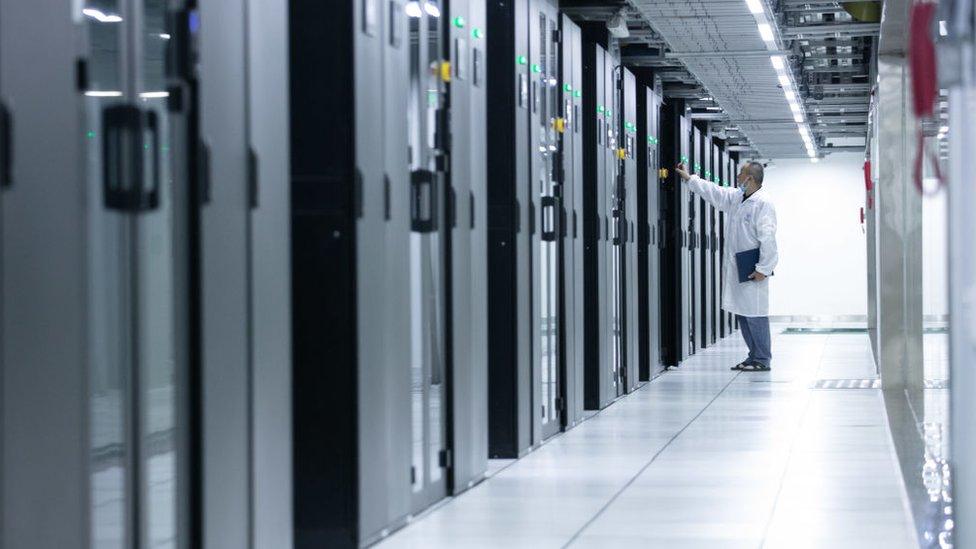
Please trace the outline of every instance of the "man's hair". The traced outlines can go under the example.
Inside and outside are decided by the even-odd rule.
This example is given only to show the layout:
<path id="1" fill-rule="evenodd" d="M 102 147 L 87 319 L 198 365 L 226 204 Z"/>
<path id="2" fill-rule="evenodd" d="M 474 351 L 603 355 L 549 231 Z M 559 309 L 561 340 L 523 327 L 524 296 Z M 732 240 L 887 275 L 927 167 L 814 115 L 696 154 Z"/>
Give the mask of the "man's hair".
<path id="1" fill-rule="evenodd" d="M 764 177 L 764 167 L 762 163 L 754 161 L 748 161 L 745 167 L 747 174 L 753 177 L 757 184 L 762 185 Z"/>

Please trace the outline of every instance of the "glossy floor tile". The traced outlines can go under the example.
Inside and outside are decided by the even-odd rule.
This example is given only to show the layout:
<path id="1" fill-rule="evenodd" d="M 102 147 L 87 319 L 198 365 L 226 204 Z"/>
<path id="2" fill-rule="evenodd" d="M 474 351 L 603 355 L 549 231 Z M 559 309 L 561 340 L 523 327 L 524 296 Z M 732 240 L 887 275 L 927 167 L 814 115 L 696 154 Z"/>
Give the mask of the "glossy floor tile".
<path id="1" fill-rule="evenodd" d="M 666 373 L 518 461 L 493 465 L 494 475 L 479 486 L 425 514 L 380 544 L 384 548 L 488 548 L 631 547 L 692 548 L 915 547 L 910 511 L 886 421 L 881 392 L 876 389 L 813 389 L 817 380 L 875 377 L 869 342 L 866 334 L 781 334 L 783 326 L 774 326 L 773 371 L 766 373 L 736 373 L 728 369 L 745 355 L 745 347 L 735 335 L 689 359 L 681 368 Z"/>

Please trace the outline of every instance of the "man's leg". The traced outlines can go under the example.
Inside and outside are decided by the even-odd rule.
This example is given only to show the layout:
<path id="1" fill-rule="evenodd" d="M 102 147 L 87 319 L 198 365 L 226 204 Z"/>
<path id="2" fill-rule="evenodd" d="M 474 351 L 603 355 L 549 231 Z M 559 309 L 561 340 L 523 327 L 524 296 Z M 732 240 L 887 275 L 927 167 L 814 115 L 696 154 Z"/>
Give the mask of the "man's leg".
<path id="1" fill-rule="evenodd" d="M 752 356 L 754 361 L 768 367 L 771 365 L 771 337 L 768 317 L 752 317 L 746 319 L 752 339 Z"/>
<path id="2" fill-rule="evenodd" d="M 741 333 L 749 351 L 747 360 L 745 361 L 750 363 L 755 360 L 754 343 L 753 335 L 750 329 L 748 318 L 740 315 L 736 315 L 738 320 Z"/>

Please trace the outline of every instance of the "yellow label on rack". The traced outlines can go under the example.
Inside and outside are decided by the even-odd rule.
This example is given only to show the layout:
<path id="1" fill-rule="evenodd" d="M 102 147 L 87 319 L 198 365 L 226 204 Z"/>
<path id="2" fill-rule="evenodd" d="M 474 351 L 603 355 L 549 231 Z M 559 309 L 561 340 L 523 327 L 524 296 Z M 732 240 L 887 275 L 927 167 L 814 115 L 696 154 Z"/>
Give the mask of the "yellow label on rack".
<path id="1" fill-rule="evenodd" d="M 560 133 L 565 133 L 565 119 L 561 117 L 558 117 L 553 120 L 553 125 L 555 130 Z"/>
<path id="2" fill-rule="evenodd" d="M 626 157 L 626 150 L 622 148 L 618 149 L 617 150 L 617 157 L 620 159 L 625 159 Z"/>
<path id="3" fill-rule="evenodd" d="M 451 81 L 451 63 L 448 61 L 442 61 L 440 65 L 440 76 L 443 82 L 448 83 Z"/>

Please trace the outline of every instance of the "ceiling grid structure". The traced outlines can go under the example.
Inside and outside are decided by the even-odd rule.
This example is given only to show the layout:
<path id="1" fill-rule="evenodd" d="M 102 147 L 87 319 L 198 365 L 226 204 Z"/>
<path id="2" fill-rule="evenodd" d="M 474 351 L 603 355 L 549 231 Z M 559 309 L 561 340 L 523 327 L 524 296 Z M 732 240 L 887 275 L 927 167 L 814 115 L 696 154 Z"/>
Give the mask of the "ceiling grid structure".
<path id="1" fill-rule="evenodd" d="M 801 132 L 808 132 L 803 115 L 798 113 L 784 94 L 784 82 L 787 90 L 796 93 L 797 88 L 790 73 L 777 70 L 771 62 L 771 56 L 788 53 L 780 50 L 782 43 L 777 26 L 763 6 L 769 25 L 765 41 L 759 31 L 764 16 L 757 17 L 744 0 L 632 0 L 633 4 L 655 31 L 668 45 L 667 57 L 680 60 L 686 68 L 707 90 L 711 98 L 724 112 L 730 127 L 747 139 L 758 155 L 765 158 L 801 158 L 812 156 L 809 141 Z"/>

